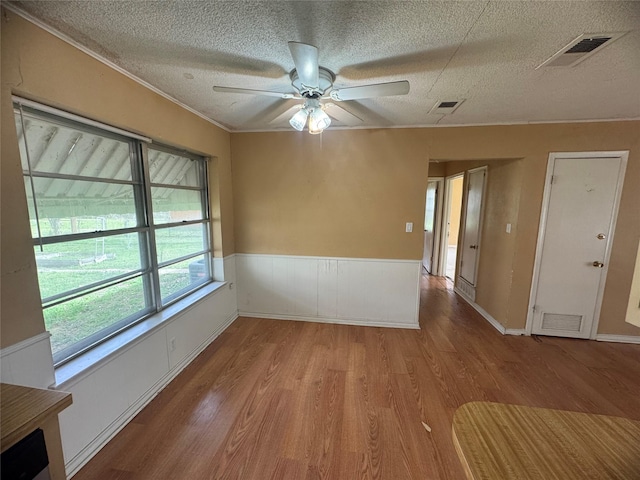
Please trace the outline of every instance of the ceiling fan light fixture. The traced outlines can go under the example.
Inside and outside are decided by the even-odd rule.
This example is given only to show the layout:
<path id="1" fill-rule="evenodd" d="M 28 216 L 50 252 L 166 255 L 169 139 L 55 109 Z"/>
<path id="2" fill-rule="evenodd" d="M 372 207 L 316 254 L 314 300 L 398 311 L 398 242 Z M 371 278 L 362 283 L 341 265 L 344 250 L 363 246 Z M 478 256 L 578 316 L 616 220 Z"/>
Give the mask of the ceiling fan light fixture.
<path id="1" fill-rule="evenodd" d="M 318 98 L 307 98 L 302 108 L 297 112 L 293 116 L 289 121 L 290 125 L 297 130 L 302 132 L 307 124 L 309 133 L 314 134 L 320 133 L 330 125 L 331 121 L 330 117 L 324 112 Z"/>
<path id="2" fill-rule="evenodd" d="M 309 114 L 308 110 L 306 108 L 302 108 L 297 112 L 296 112 L 289 122 L 292 127 L 297 130 L 301 132 L 305 128 Z"/>

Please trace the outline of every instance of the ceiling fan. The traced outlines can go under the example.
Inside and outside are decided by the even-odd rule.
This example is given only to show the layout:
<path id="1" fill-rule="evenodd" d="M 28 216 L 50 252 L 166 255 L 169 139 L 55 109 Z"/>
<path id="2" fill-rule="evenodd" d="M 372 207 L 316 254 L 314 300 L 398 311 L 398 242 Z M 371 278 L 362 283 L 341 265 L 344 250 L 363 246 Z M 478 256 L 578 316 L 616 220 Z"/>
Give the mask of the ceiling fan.
<path id="1" fill-rule="evenodd" d="M 214 86 L 213 90 L 217 92 L 247 94 L 278 97 L 284 99 L 303 98 L 304 102 L 294 107 L 295 112 L 289 121 L 292 127 L 301 132 L 306 126 L 311 134 L 319 134 L 330 125 L 331 119 L 326 110 L 335 118 L 347 124 L 361 122 L 361 119 L 334 103 L 328 102 L 321 103 L 321 100 L 331 99 L 337 102 L 396 95 L 404 95 L 408 93 L 410 88 L 409 82 L 405 80 L 392 82 L 334 89 L 333 84 L 336 78 L 335 74 L 330 70 L 318 64 L 318 47 L 298 42 L 288 42 L 289 47 L 295 67 L 289 74 L 295 93 L 284 93 L 271 91 L 219 86 Z M 272 121 L 277 121 L 290 114 L 289 110 Z"/>

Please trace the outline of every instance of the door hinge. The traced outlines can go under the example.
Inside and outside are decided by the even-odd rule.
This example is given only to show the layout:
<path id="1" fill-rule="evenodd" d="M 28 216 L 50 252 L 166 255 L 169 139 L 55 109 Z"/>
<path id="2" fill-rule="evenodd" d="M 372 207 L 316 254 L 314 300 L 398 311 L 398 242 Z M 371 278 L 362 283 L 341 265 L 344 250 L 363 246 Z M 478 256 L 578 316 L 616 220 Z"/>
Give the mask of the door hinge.
<path id="1" fill-rule="evenodd" d="M 532 308 L 532 312 L 534 312 L 534 314 L 537 310 L 537 305 L 533 305 Z"/>
<path id="2" fill-rule="evenodd" d="M 555 184 L 556 182 L 556 176 L 554 175 L 552 175 L 550 181 L 551 184 Z"/>

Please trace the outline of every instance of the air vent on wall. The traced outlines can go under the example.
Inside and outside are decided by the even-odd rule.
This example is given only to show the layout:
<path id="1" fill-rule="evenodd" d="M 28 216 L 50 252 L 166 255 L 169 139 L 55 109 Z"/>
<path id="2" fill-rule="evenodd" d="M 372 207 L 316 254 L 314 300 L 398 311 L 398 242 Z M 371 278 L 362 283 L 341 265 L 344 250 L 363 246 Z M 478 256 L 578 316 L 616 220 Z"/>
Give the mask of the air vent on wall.
<path id="1" fill-rule="evenodd" d="M 464 99 L 457 99 L 459 100 L 438 101 L 429 112 L 431 114 L 450 114 L 454 112 L 460 105 L 460 104 L 464 102 Z"/>
<path id="2" fill-rule="evenodd" d="M 552 314 L 550 313 L 544 313 L 542 321 L 542 330 L 556 330 L 563 331 L 580 332 L 583 318 L 582 315 Z"/>
<path id="3" fill-rule="evenodd" d="M 621 37 L 625 32 L 619 32 L 615 33 L 591 34 L 584 34 L 579 36 L 536 68 L 547 67 L 573 67 L 598 51 L 609 45 L 616 39 Z"/>

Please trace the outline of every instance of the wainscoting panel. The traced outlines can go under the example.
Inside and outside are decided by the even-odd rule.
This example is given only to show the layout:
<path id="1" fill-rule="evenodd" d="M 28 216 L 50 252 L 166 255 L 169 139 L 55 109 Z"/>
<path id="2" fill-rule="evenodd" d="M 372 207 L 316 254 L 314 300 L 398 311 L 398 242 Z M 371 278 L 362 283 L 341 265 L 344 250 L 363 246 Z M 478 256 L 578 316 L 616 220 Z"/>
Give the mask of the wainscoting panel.
<path id="1" fill-rule="evenodd" d="M 338 318 L 338 260 L 334 259 L 318 259 L 318 316 L 326 318 Z"/>
<path id="2" fill-rule="evenodd" d="M 69 391 L 73 396 L 73 404 L 60 415 L 60 427 L 67 474 L 70 478 L 112 438 L 150 401 L 237 317 L 235 259 L 231 255 L 215 265 L 216 279 L 227 283 L 162 324 L 156 329 L 127 346 L 88 372 L 57 386 L 60 390 Z"/>
<path id="3" fill-rule="evenodd" d="M 63 440 L 63 449 L 66 461 L 71 459 L 93 441 L 97 435 L 104 430 L 146 391 L 168 372 L 168 364 L 164 330 L 161 329 L 148 336 L 143 340 L 94 371 L 73 385 L 65 386 L 64 390 L 72 392 L 73 404 L 59 415 L 61 435 Z"/>
<path id="4" fill-rule="evenodd" d="M 40 334 L 0 350 L 0 364 L 1 370 L 0 379 L 3 383 L 7 383 L 37 388 L 47 388 L 55 383 L 50 336 L 50 332 L 44 332 Z"/>
<path id="5" fill-rule="evenodd" d="M 420 260 L 359 259 L 246 254 L 235 254 L 238 282 L 238 306 L 240 315 L 306 320 L 327 321 L 338 323 L 407 328 L 418 328 Z"/>
<path id="6" fill-rule="evenodd" d="M 219 304 L 214 308 L 207 302 L 200 302 L 189 309 L 183 316 L 181 321 L 169 323 L 166 327 L 166 349 L 169 353 L 169 368 L 173 370 L 202 345 L 203 341 L 208 338 L 214 333 L 219 334 L 217 327 L 222 325 L 226 327 L 226 323 L 229 317 L 236 312 L 236 306 L 232 302 L 232 296 L 230 291 L 216 293 L 223 293 L 227 295 L 220 295 Z M 228 285 L 221 288 L 229 290 Z"/>

